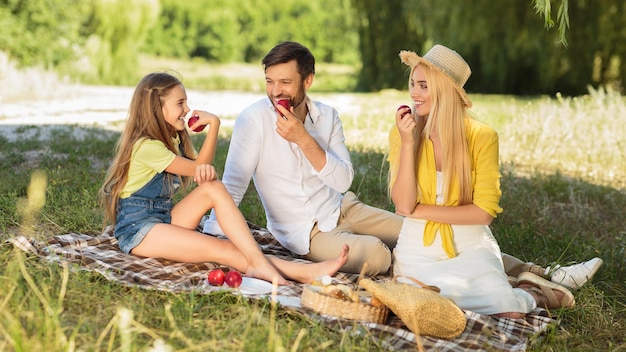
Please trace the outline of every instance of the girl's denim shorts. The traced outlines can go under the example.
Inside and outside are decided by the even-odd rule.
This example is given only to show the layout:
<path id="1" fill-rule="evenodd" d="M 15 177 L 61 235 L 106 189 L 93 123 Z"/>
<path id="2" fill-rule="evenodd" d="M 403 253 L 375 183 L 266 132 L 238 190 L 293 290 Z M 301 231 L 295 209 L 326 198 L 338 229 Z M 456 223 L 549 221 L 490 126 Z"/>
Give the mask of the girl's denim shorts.
<path id="1" fill-rule="evenodd" d="M 142 241 L 148 233 L 156 224 L 163 223 L 171 223 L 171 218 L 172 200 L 163 201 L 132 196 L 119 201 L 114 234 L 118 241 L 120 249 L 127 254 Z"/>

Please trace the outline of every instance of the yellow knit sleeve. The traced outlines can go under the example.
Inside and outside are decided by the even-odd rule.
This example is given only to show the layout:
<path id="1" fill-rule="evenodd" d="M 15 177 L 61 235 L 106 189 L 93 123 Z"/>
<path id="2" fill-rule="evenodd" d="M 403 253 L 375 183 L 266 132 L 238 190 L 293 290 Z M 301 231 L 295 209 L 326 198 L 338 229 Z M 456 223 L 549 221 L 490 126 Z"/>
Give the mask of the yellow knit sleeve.
<path id="1" fill-rule="evenodd" d="M 499 148 L 499 140 L 497 132 L 490 127 L 474 120 L 473 119 L 469 131 L 469 140 L 470 154 L 472 158 L 473 167 L 472 176 L 474 193 L 473 194 L 473 203 L 477 206 L 491 215 L 495 217 L 504 210 L 498 205 L 502 194 L 500 187 Z"/>

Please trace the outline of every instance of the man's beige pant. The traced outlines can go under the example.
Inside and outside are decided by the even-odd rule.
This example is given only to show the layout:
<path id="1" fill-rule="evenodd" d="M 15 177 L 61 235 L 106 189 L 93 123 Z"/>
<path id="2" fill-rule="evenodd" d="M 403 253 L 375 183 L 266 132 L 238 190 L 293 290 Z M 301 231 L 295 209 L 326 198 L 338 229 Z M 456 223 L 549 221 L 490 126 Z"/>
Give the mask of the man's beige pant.
<path id="1" fill-rule="evenodd" d="M 311 234 L 310 253 L 305 257 L 312 261 L 319 262 L 337 257 L 344 244 L 348 244 L 350 248 L 349 261 L 339 270 L 350 273 L 359 273 L 364 263 L 368 263 L 366 275 L 384 274 L 390 269 L 392 258 L 391 249 L 394 248 L 403 223 L 403 217 L 388 211 L 373 207 L 360 202 L 355 194 L 348 191 L 343 198 L 337 227 L 328 232 L 321 232 L 316 225 L 312 230 Z"/>

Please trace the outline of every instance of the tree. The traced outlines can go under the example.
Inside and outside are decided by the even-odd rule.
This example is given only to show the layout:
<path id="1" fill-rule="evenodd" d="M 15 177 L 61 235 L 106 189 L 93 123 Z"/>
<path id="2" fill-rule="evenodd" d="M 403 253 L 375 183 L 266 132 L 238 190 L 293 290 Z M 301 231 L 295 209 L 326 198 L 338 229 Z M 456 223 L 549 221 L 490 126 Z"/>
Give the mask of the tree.
<path id="1" fill-rule="evenodd" d="M 557 15 L 557 20 L 559 23 L 558 32 L 559 30 L 559 37 L 560 41 L 563 45 L 567 46 L 567 41 L 565 37 L 566 32 L 569 27 L 569 13 L 568 15 L 569 1 L 567 0 L 561 0 L 558 10 Z M 552 0 L 532 0 L 532 4 L 536 12 L 544 17 L 545 21 L 545 27 L 549 29 L 554 26 L 554 22 L 552 19 Z"/>
<path id="2" fill-rule="evenodd" d="M 559 0 L 557 14 L 558 34 L 552 30 L 555 25 L 551 9 L 557 4 L 557 0 L 532 0 L 528 2 L 516 0 L 483 0 L 461 1 L 456 0 L 406 1 L 400 5 L 396 0 L 383 3 L 372 0 L 352 0 L 359 21 L 360 53 L 363 63 L 359 81 L 361 90 L 372 91 L 394 86 L 398 80 L 391 75 L 394 66 L 398 68 L 397 57 L 398 45 L 422 54 L 436 42 L 457 50 L 468 61 L 474 72 L 466 86 L 469 92 L 519 94 L 553 94 L 558 92 L 569 96 L 587 93 L 587 85 L 610 86 L 621 89 L 626 76 L 626 2 L 610 0 L 578 1 L 572 4 L 567 0 Z"/>
<path id="3" fill-rule="evenodd" d="M 146 36 L 156 19 L 159 12 L 159 5 L 158 0 L 94 0 L 90 19 L 85 28 L 88 38 L 85 50 L 88 65 L 79 67 L 83 76 L 83 81 L 117 85 L 118 84 L 135 84 L 137 79 L 135 71 L 138 65 L 138 54 L 141 50 Z"/>
<path id="4" fill-rule="evenodd" d="M 353 0 L 352 2 L 358 21 L 359 49 L 362 65 L 357 84 L 357 91 L 373 91 L 386 88 L 402 88 L 406 86 L 406 71 L 399 65 L 398 53 L 403 49 L 419 49 L 426 40 L 425 32 L 419 21 L 408 11 L 407 2 L 402 0 L 390 0 L 383 2 L 375 0 Z"/>

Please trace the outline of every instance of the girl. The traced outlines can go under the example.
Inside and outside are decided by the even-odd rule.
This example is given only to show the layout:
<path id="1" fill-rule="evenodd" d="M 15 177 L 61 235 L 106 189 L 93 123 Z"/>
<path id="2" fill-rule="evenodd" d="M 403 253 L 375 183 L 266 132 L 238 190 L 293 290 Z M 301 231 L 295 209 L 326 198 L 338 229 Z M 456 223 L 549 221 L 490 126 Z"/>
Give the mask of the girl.
<path id="1" fill-rule="evenodd" d="M 436 45 L 423 57 L 404 50 L 400 54 L 401 61 L 410 67 L 409 91 L 413 104 L 412 112 L 406 107 L 398 109 L 389 140 L 390 194 L 398 213 L 406 216 L 394 253 L 394 275 L 414 277 L 430 285 L 439 286 L 441 294 L 454 300 L 461 308 L 484 314 L 520 319 L 540 304 L 548 308 L 567 307 L 574 305 L 573 295 L 564 287 L 529 272 L 522 273 L 518 278 L 519 288 L 510 287 L 503 267 L 500 249 L 488 226 L 502 209 L 498 206 L 500 197 L 498 135 L 493 129 L 471 118 L 466 111 L 472 104 L 463 87 L 472 72 L 462 56 L 447 47 Z"/>
<path id="2" fill-rule="evenodd" d="M 115 223 L 114 233 L 123 252 L 149 257 L 158 257 L 181 262 L 217 262 L 234 268 L 249 276 L 284 285 L 288 283 L 285 277 L 304 283 L 311 282 L 314 278 L 324 275 L 332 275 L 347 261 L 349 248 L 345 246 L 337 258 L 320 263 L 306 264 L 282 260 L 274 257 L 265 257 L 254 240 L 245 220 L 222 183 L 217 178 L 215 168 L 211 165 L 215 152 L 220 121 L 216 115 L 203 111 L 194 110 L 191 115 L 200 119 L 189 128 L 194 129 L 204 125 L 209 127 L 205 140 L 198 154 L 194 150 L 189 135 L 185 128 L 185 117 L 190 111 L 185 90 L 180 80 L 168 73 L 153 73 L 144 77 L 137 86 L 131 101 L 127 123 L 118 143 L 115 157 L 106 177 L 101 193 L 106 223 Z M 210 209 L 214 209 L 219 223 L 229 240 L 218 239 L 195 231 L 201 219 Z M 172 198 L 181 185 L 190 185 L 192 176 L 197 186 L 174 206 Z"/>

